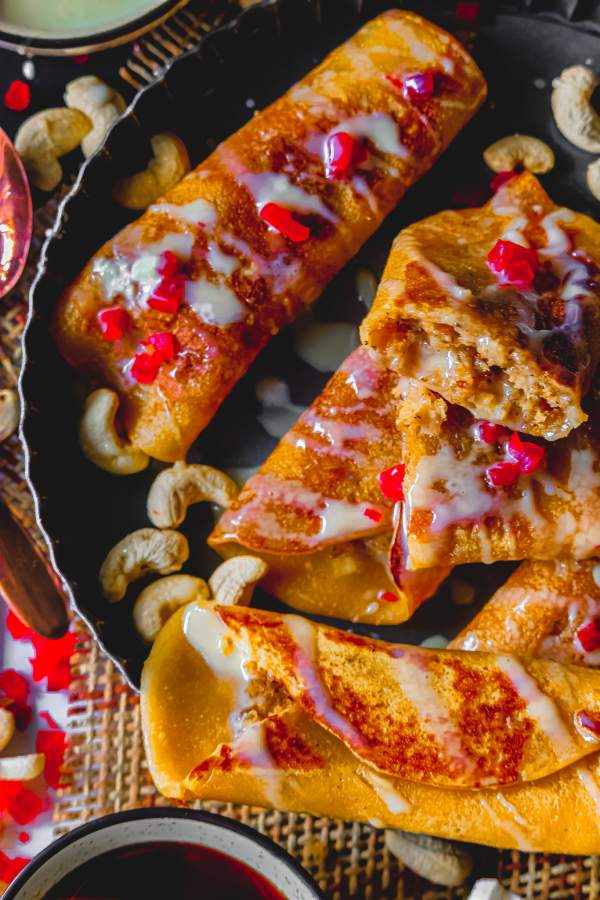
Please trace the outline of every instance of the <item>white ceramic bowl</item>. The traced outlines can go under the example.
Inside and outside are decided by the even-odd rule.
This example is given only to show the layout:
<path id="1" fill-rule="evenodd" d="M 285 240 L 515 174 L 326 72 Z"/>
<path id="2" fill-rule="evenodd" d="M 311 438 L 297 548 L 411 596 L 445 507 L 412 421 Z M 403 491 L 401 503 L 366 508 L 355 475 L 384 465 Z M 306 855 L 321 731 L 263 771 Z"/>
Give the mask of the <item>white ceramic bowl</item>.
<path id="1" fill-rule="evenodd" d="M 233 820 L 201 811 L 173 808 L 160 808 L 127 811 L 90 821 L 57 840 L 34 858 L 9 887 L 2 900 L 42 900 L 46 893 L 75 868 L 104 853 L 125 846 L 155 841 L 191 843 L 221 852 L 245 864 L 270 882 L 289 900 L 322 900 L 321 892 L 303 868 L 279 846 L 254 830 Z"/>

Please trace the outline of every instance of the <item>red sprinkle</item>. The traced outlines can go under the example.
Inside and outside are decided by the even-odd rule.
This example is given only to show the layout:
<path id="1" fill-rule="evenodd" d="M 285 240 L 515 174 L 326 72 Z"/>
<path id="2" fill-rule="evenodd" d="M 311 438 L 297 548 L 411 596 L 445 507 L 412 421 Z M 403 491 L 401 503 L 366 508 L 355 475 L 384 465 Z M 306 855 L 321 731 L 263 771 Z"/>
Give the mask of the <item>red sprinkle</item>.
<path id="1" fill-rule="evenodd" d="M 5 106 L 9 109 L 15 111 L 23 111 L 29 106 L 31 99 L 31 93 L 29 85 L 25 82 L 20 80 L 14 80 L 9 86 L 5 94 L 4 99 Z"/>
<path id="2" fill-rule="evenodd" d="M 581 726 L 591 731 L 600 737 L 600 719 L 591 715 L 585 711 L 581 710 L 577 715 Z"/>
<path id="3" fill-rule="evenodd" d="M 586 653 L 594 652 L 600 648 L 600 622 L 596 619 L 580 627 L 577 631 L 577 637 L 582 647 Z"/>
<path id="4" fill-rule="evenodd" d="M 148 306 L 157 311 L 171 314 L 175 314 L 183 301 L 185 286 L 183 276 L 176 276 L 170 277 L 163 277 L 158 285 L 154 288 L 153 292 L 148 300 Z"/>
<path id="5" fill-rule="evenodd" d="M 406 74 L 400 77 L 402 96 L 408 100 L 425 100 L 430 98 L 435 93 L 435 76 L 433 72 L 429 71 Z"/>
<path id="6" fill-rule="evenodd" d="M 10 858 L 2 851 L 0 851 L 0 880 L 6 884 L 10 884 L 31 860 L 30 858 L 18 857 Z"/>
<path id="7" fill-rule="evenodd" d="M 394 593 L 387 591 L 379 591 L 377 596 L 378 600 L 386 602 L 397 602 L 399 598 Z"/>
<path id="8" fill-rule="evenodd" d="M 27 701 L 29 693 L 29 686 L 27 680 L 24 676 L 13 669 L 8 669 L 0 672 L 0 690 L 5 696 L 22 703 Z"/>
<path id="9" fill-rule="evenodd" d="M 481 440 L 488 444 L 495 444 L 506 438 L 510 435 L 510 430 L 503 426 L 486 421 L 481 421 L 478 426 L 479 436 Z"/>
<path id="10" fill-rule="evenodd" d="M 305 225 L 295 219 L 289 210 L 275 203 L 270 202 L 263 206 L 260 212 L 261 219 L 294 242 L 302 242 L 308 239 L 310 235 L 310 229 Z"/>
<path id="11" fill-rule="evenodd" d="M 519 473 L 519 469 L 516 462 L 506 461 L 502 461 L 490 465 L 486 470 L 486 477 L 489 483 L 495 487 L 512 485 L 517 480 Z"/>
<path id="12" fill-rule="evenodd" d="M 69 662 L 77 641 L 76 635 L 72 632 L 68 632 L 64 637 L 57 640 L 48 640 L 33 634 L 31 639 L 34 646 L 35 655 L 31 662 L 33 680 L 37 682 L 47 678 L 47 688 L 52 691 L 68 688 L 70 683 L 70 666 Z"/>
<path id="13" fill-rule="evenodd" d="M 544 447 L 531 441 L 522 441 L 518 433 L 514 433 L 511 437 L 508 443 L 508 450 L 511 457 L 515 460 L 520 472 L 524 474 L 528 474 L 537 470 L 544 461 L 546 452 Z"/>
<path id="14" fill-rule="evenodd" d="M 144 352 L 136 354 L 130 371 L 133 378 L 140 384 L 151 384 L 155 379 L 163 359 L 161 354 L 155 350 L 151 353 Z"/>
<path id="15" fill-rule="evenodd" d="M 397 464 L 379 473 L 377 478 L 381 491 L 386 498 L 396 502 L 402 501 L 404 497 L 403 492 L 403 481 L 405 473 L 405 466 L 402 464 Z"/>
<path id="16" fill-rule="evenodd" d="M 36 737 L 36 751 L 45 755 L 44 777 L 49 786 L 54 788 L 58 788 L 60 784 L 62 775 L 61 771 L 67 744 L 66 735 L 64 731 L 58 729 L 53 731 L 43 730 L 39 731 Z"/>
<path id="17" fill-rule="evenodd" d="M 97 317 L 104 339 L 110 341 L 115 341 L 120 339 L 123 335 L 129 324 L 129 316 L 126 311 L 118 307 L 114 307 L 102 310 L 98 313 Z"/>
<path id="18" fill-rule="evenodd" d="M 31 628 L 23 623 L 13 611 L 9 610 L 6 621 L 7 628 L 13 639 L 17 640 L 30 639 L 33 632 Z"/>
<path id="19" fill-rule="evenodd" d="M 21 831 L 18 836 L 19 841 L 22 843 L 27 843 L 31 840 L 31 836 L 26 832 L 25 831 Z"/>
<path id="20" fill-rule="evenodd" d="M 164 277 L 170 278 L 177 274 L 180 266 L 178 257 L 171 251 L 167 250 L 161 254 L 160 261 L 158 268 L 158 273 Z"/>
<path id="21" fill-rule="evenodd" d="M 502 239 L 497 241 L 495 245 L 490 252 L 487 259 L 489 268 L 499 279 L 500 283 L 524 289 L 530 289 L 533 285 L 534 278 L 539 266 L 537 254 L 534 249 L 523 247 L 511 241 Z"/>
<path id="22" fill-rule="evenodd" d="M 29 789 L 23 787 L 22 782 L 18 781 L 1 781 L 0 786 L 0 808 L 9 814 L 12 819 L 20 825 L 27 825 L 34 821 L 44 808 L 44 801 Z"/>
<path id="23" fill-rule="evenodd" d="M 465 2 L 465 0 L 461 0 L 456 4 L 455 11 L 457 18 L 466 21 L 473 22 L 478 19 L 480 6 L 478 2 Z"/>
<path id="24" fill-rule="evenodd" d="M 496 192 L 505 184 L 517 176 L 518 173 L 514 170 L 510 170 L 497 173 L 492 180 L 490 184 L 492 191 Z"/>
<path id="25" fill-rule="evenodd" d="M 158 332 L 149 336 L 148 343 L 156 352 L 161 358 L 162 362 L 171 361 L 176 357 L 179 351 L 179 344 L 174 334 L 170 332 Z"/>
<path id="26" fill-rule="evenodd" d="M 325 162 L 325 173 L 327 178 L 338 180 L 347 178 L 351 167 L 363 161 L 367 156 L 367 151 L 363 144 L 346 132 L 340 131 L 328 136 L 326 141 L 324 154 Z"/>
<path id="27" fill-rule="evenodd" d="M 374 508 L 369 507 L 363 510 L 363 515 L 373 521 L 377 523 L 381 521 L 383 517 L 380 511 Z"/>

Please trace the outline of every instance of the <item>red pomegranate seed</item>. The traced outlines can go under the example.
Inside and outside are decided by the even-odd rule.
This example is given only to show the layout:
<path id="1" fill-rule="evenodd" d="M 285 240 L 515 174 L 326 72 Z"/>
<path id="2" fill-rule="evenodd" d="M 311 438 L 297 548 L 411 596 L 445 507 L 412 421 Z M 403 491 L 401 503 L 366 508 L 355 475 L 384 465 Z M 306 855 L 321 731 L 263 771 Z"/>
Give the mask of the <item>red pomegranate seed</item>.
<path id="1" fill-rule="evenodd" d="M 175 314 L 183 301 L 184 293 L 184 279 L 180 276 L 163 277 L 159 284 L 155 287 L 152 294 L 148 300 L 148 306 L 157 311 L 165 313 Z"/>
<path id="2" fill-rule="evenodd" d="M 161 254 L 160 261 L 158 268 L 158 273 L 162 276 L 168 278 L 172 277 L 177 274 L 179 267 L 179 259 L 172 251 L 166 250 Z"/>
<path id="3" fill-rule="evenodd" d="M 104 339 L 108 341 L 115 341 L 120 339 L 123 335 L 129 324 L 129 317 L 126 311 L 118 307 L 114 307 L 102 310 L 98 313 L 97 317 Z"/>
<path id="4" fill-rule="evenodd" d="M 381 491 L 386 498 L 396 502 L 403 500 L 403 481 L 405 473 L 405 466 L 402 464 L 398 464 L 388 469 L 383 471 L 378 474 L 377 478 Z"/>
<path id="5" fill-rule="evenodd" d="M 537 470 L 544 461 L 546 452 L 544 447 L 533 442 L 521 440 L 520 436 L 515 432 L 511 437 L 508 443 L 508 450 L 510 455 L 516 462 L 521 473 L 528 474 Z"/>
<path id="6" fill-rule="evenodd" d="M 577 713 L 577 717 L 581 726 L 589 730 L 596 735 L 600 736 L 600 718 L 591 715 L 585 711 L 582 710 Z"/>
<path id="7" fill-rule="evenodd" d="M 302 242 L 308 239 L 310 235 L 310 229 L 305 225 L 295 219 L 289 210 L 275 203 L 270 202 L 263 206 L 260 212 L 261 219 L 294 242 Z"/>
<path id="8" fill-rule="evenodd" d="M 382 513 L 378 510 L 374 508 L 368 507 L 363 510 L 363 515 L 378 524 L 382 519 Z"/>
<path id="9" fill-rule="evenodd" d="M 577 637 L 583 649 L 586 653 L 590 653 L 600 649 L 600 624 L 598 620 L 593 620 L 587 624 L 580 627 L 577 631 Z"/>
<path id="10" fill-rule="evenodd" d="M 406 74 L 402 78 L 402 94 L 405 99 L 410 100 L 423 100 L 428 99 L 434 94 L 435 88 L 435 78 L 434 73 L 430 71 Z"/>
<path id="11" fill-rule="evenodd" d="M 160 356 L 163 361 L 169 361 L 174 359 L 179 351 L 179 345 L 177 339 L 173 333 L 169 332 L 158 332 L 149 336 L 148 340 L 148 344 L 153 347 Z"/>
<path id="12" fill-rule="evenodd" d="M 14 80 L 9 86 L 5 94 L 4 101 L 6 107 L 13 111 L 23 111 L 29 106 L 31 98 L 31 92 L 28 84 L 20 80 Z"/>
<path id="13" fill-rule="evenodd" d="M 31 836 L 26 832 L 25 831 L 21 831 L 18 836 L 19 841 L 22 843 L 27 843 L 31 840 Z"/>
<path id="14" fill-rule="evenodd" d="M 503 426 L 486 421 L 481 421 L 478 426 L 478 432 L 481 440 L 488 444 L 495 444 L 499 442 L 510 435 L 510 430 Z"/>
<path id="15" fill-rule="evenodd" d="M 479 15 L 480 6 L 478 2 L 465 2 L 465 0 L 460 0 L 456 5 L 455 9 L 456 17 L 461 20 L 472 22 L 476 21 Z"/>
<path id="16" fill-rule="evenodd" d="M 364 161 L 367 155 L 367 151 L 363 144 L 348 133 L 340 131 L 328 136 L 325 143 L 324 157 L 326 178 L 339 180 L 347 177 L 352 166 Z"/>
<path id="17" fill-rule="evenodd" d="M 386 602 L 397 602 L 399 598 L 393 593 L 389 591 L 379 591 L 377 596 L 378 600 Z"/>
<path id="18" fill-rule="evenodd" d="M 516 462 L 502 461 L 490 465 L 486 470 L 486 477 L 489 483 L 495 487 L 512 485 L 517 480 L 519 473 L 519 469 Z"/>
<path id="19" fill-rule="evenodd" d="M 539 266 L 537 254 L 534 249 L 524 247 L 511 241 L 502 239 L 497 241 L 488 255 L 488 267 L 499 279 L 500 283 L 524 289 L 531 289 L 534 279 Z"/>
<path id="20" fill-rule="evenodd" d="M 517 176 L 518 173 L 514 170 L 510 170 L 497 173 L 494 177 L 490 183 L 490 187 L 494 193 L 498 191 L 502 186 Z"/>
<path id="21" fill-rule="evenodd" d="M 147 353 L 143 352 L 136 355 L 131 369 L 131 375 L 139 384 L 149 384 L 154 381 L 158 373 L 159 368 L 163 360 L 161 356 L 156 350 L 151 353 Z"/>

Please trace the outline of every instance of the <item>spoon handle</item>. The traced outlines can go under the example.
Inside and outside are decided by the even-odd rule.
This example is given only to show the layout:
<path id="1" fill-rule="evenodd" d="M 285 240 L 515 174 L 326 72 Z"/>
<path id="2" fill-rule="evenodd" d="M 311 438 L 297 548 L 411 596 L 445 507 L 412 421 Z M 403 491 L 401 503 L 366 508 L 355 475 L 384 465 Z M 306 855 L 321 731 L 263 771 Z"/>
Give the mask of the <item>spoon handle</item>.
<path id="1" fill-rule="evenodd" d="M 67 630 L 69 623 L 65 602 L 52 578 L 47 564 L 35 547 L 29 537 L 16 520 L 5 503 L 0 501 L 0 594 L 19 618 L 43 637 L 54 638 L 62 636 Z"/>

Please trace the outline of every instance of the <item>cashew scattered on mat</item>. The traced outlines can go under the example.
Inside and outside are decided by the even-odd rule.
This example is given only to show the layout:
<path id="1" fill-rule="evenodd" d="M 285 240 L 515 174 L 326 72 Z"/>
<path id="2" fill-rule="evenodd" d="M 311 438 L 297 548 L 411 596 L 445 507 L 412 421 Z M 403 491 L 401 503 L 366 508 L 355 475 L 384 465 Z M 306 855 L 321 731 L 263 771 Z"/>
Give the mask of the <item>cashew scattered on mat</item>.
<path id="1" fill-rule="evenodd" d="M 165 575 L 178 571 L 189 557 L 189 547 L 187 539 L 177 531 L 143 528 L 129 534 L 116 544 L 109 552 L 100 569 L 100 584 L 105 598 L 111 602 L 119 601 L 124 597 L 129 583 L 152 571 Z"/>
<path id="2" fill-rule="evenodd" d="M 590 164 L 587 169 L 587 184 L 590 191 L 597 200 L 600 200 L 600 159 L 597 159 L 596 161 Z"/>
<path id="3" fill-rule="evenodd" d="M 497 879 L 491 878 L 483 878 L 476 881 L 471 890 L 468 896 L 468 900 L 520 900 L 520 896 L 513 893 L 504 888 L 502 884 Z"/>
<path id="4" fill-rule="evenodd" d="M 269 566 L 260 558 L 248 555 L 232 557 L 220 565 L 209 578 L 209 585 L 214 601 L 220 605 L 248 605 L 257 584 L 266 574 Z"/>
<path id="5" fill-rule="evenodd" d="M 154 135 L 151 139 L 153 157 L 148 164 L 147 169 L 117 181 L 113 189 L 113 196 L 116 202 L 127 209 L 138 210 L 146 208 L 180 181 L 191 168 L 189 157 L 184 144 L 176 135 L 167 132 Z"/>
<path id="6" fill-rule="evenodd" d="M 413 834 L 397 830 L 385 830 L 385 840 L 388 850 L 407 867 L 419 875 L 434 883 L 450 887 L 461 885 L 473 870 L 473 858 L 464 849 L 447 841 L 425 835 Z"/>
<path id="7" fill-rule="evenodd" d="M 6 708 L 0 707 L 0 750 L 4 750 L 8 745 L 14 734 L 15 728 L 15 718 L 13 713 Z"/>
<path id="8" fill-rule="evenodd" d="M 113 123 L 126 108 L 125 100 L 119 93 L 96 76 L 90 75 L 80 77 L 68 83 L 65 90 L 64 99 L 67 107 L 81 111 L 91 120 L 92 128 L 85 136 L 81 142 L 82 151 L 87 158 L 101 145 L 107 131 Z"/>
<path id="9" fill-rule="evenodd" d="M 92 122 L 84 113 L 76 109 L 55 108 L 38 112 L 26 120 L 20 127 L 15 138 L 15 147 L 22 160 L 33 185 L 44 191 L 51 191 L 61 182 L 63 170 L 57 158 L 70 152 L 76 148 L 92 128 Z"/>
<path id="10" fill-rule="evenodd" d="M 19 423 L 20 409 L 19 399 L 16 391 L 12 389 L 4 389 L 0 391 L 0 441 L 4 441 L 14 433 Z"/>
<path id="11" fill-rule="evenodd" d="M 142 638 L 149 642 L 153 642 L 168 618 L 180 607 L 192 601 L 207 601 L 211 599 L 209 587 L 203 579 L 185 574 L 176 574 L 157 580 L 145 588 L 136 599 L 133 610 L 133 618 L 136 629 Z"/>
<path id="12" fill-rule="evenodd" d="M 45 755 L 41 753 L 0 758 L 0 781 L 26 781 L 34 779 L 41 774 L 44 768 L 45 760 Z"/>
<path id="13" fill-rule="evenodd" d="M 502 138 L 491 145 L 483 152 L 484 159 L 489 168 L 496 172 L 506 172 L 511 171 L 521 166 L 532 173 L 541 174 L 548 172 L 554 167 L 555 161 L 554 153 L 550 147 L 534 136 L 515 134 Z"/>
<path id="14" fill-rule="evenodd" d="M 598 78 L 592 70 L 580 64 L 563 70 L 559 78 L 554 79 L 551 103 L 556 124 L 561 133 L 573 144 L 580 149 L 593 153 L 600 153 L 600 117 L 590 103 L 590 99 L 598 83 Z"/>
<path id="15" fill-rule="evenodd" d="M 207 501 L 226 508 L 239 492 L 239 488 L 229 476 L 217 469 L 206 465 L 179 462 L 159 473 L 149 491 L 147 502 L 148 517 L 155 526 L 161 528 L 176 527 L 184 521 L 189 506 L 197 502 Z"/>
<path id="16" fill-rule="evenodd" d="M 87 397 L 79 429 L 79 440 L 83 452 L 88 459 L 102 469 L 113 474 L 125 475 L 139 472 L 146 468 L 150 458 L 142 451 L 121 440 L 117 432 L 115 422 L 119 404 L 118 394 L 111 390 L 102 388 L 93 392 Z"/>

